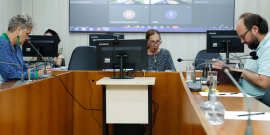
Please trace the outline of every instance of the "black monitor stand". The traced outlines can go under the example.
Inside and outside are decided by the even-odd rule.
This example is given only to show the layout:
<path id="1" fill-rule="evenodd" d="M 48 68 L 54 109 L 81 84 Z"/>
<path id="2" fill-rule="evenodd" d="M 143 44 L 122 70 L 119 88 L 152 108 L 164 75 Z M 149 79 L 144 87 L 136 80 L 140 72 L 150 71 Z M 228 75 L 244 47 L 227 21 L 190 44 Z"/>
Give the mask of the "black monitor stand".
<path id="1" fill-rule="evenodd" d="M 109 77 L 112 79 L 133 79 L 134 77 L 127 76 L 123 76 L 123 58 L 126 58 L 128 56 L 126 55 L 117 55 L 117 58 L 120 58 L 120 76 Z"/>
<path id="2" fill-rule="evenodd" d="M 221 42 L 226 43 L 226 49 L 227 47 L 226 55 L 226 59 L 230 58 L 229 57 L 229 46 L 230 40 L 224 40 Z M 229 60 L 226 60 L 226 64 L 229 64 Z"/>
<path id="3" fill-rule="evenodd" d="M 37 54 L 37 62 L 41 62 L 40 59 L 40 57 L 38 53 Z M 39 51 L 38 52 L 40 51 L 40 47 L 35 48 Z"/>

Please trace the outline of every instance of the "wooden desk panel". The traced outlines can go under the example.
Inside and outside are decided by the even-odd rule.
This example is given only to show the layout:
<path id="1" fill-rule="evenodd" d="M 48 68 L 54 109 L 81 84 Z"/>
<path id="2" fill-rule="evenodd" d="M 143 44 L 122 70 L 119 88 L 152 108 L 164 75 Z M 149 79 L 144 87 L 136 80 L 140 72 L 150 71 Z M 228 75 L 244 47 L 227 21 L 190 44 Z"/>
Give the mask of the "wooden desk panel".
<path id="1" fill-rule="evenodd" d="M 156 82 L 152 89 L 152 99 L 159 104 L 159 109 L 157 113 L 156 120 L 153 130 L 153 135 L 177 135 L 181 134 L 180 129 L 181 126 L 180 123 L 181 116 L 180 109 L 178 109 L 182 107 L 180 95 L 180 86 L 181 86 L 179 73 L 152 72 L 147 72 L 146 75 L 148 77 L 156 77 Z M 74 104 L 74 135 L 88 134 L 95 135 L 102 135 L 102 129 L 97 123 L 92 116 L 92 111 L 88 111 L 83 109 L 76 104 Z M 74 75 L 75 85 L 75 97 L 86 107 L 90 108 L 90 87 L 88 83 L 85 71 L 75 71 L 75 77 Z M 113 75 L 113 72 L 96 72 L 92 71 L 87 73 L 93 91 L 92 94 L 92 107 L 96 109 L 102 109 L 102 89 L 100 85 L 95 85 L 96 81 L 104 77 L 109 77 Z M 102 125 L 102 112 L 94 111 L 94 115 L 98 122 Z M 137 77 L 141 77 L 142 73 L 137 71 Z M 94 80 L 94 82 L 91 81 Z"/>
<path id="2" fill-rule="evenodd" d="M 225 119 L 225 123 L 221 125 L 212 126 L 216 133 L 220 135 L 237 135 L 244 134 L 247 122 L 246 120 L 229 120 Z M 242 97 L 218 97 L 218 101 L 222 103 L 227 111 L 247 111 L 246 100 Z M 252 121 L 252 123 L 253 131 L 254 135 L 269 135 L 270 133 L 269 124 L 270 126 L 270 121 Z M 252 97 L 250 97 L 251 107 L 251 111 L 264 112 L 270 112 L 270 108 Z M 232 83 L 228 84 L 221 84 L 217 86 L 217 89 L 221 92 L 240 92 L 236 86 Z M 203 101 L 207 101 L 207 97 L 205 95 L 204 97 L 199 94 L 199 92 L 193 92 L 189 91 L 193 96 L 196 102 L 195 106 L 197 106 Z"/>
<path id="3" fill-rule="evenodd" d="M 0 134 L 3 135 L 73 135 L 73 100 L 67 92 L 63 86 L 58 78 L 53 77 L 31 83 L 0 91 Z M 70 91 L 73 95 L 73 79 L 68 79 L 73 77 L 73 73 L 67 73 L 65 74 L 59 75 L 62 79 L 66 86 Z M 6 84 L 5 83 L 1 84 L 0 88 L 6 87 L 14 82 L 10 82 Z"/>
<path id="4" fill-rule="evenodd" d="M 57 75 L 62 74 L 67 72 L 71 72 L 67 70 L 53 70 L 52 75 Z"/>
<path id="5" fill-rule="evenodd" d="M 11 134 L 35 134 L 50 134 L 65 135 L 69 134 L 80 135 L 88 134 L 93 135 L 102 135 L 102 129 L 92 116 L 92 111 L 82 109 L 70 96 L 66 91 L 58 78 L 52 77 L 21 86 L 10 88 L 15 82 L 3 83 L 0 86 L 0 112 L 0 134 L 8 135 Z M 158 103 L 160 108 L 157 114 L 155 126 L 153 128 L 153 135 L 177 135 L 182 134 L 186 135 L 221 134 L 244 134 L 246 121 L 242 120 L 225 120 L 225 124 L 217 126 L 211 126 L 203 114 L 198 105 L 202 101 L 206 101 L 206 97 L 200 96 L 198 92 L 190 92 L 185 82 L 183 75 L 178 73 L 152 72 L 147 72 L 146 77 L 156 77 L 156 84 L 153 88 L 152 96 L 154 101 Z M 96 81 L 104 77 L 109 77 L 113 75 L 113 72 L 90 71 L 75 71 L 59 75 L 63 80 L 66 86 L 80 103 L 86 108 L 90 108 L 90 86 L 87 79 L 88 76 L 92 90 L 92 108 L 97 109 L 102 109 L 102 89 L 100 85 L 95 85 Z M 220 97 L 217 99 L 224 104 L 227 111 L 246 111 L 244 98 Z M 254 134 L 270 134 L 268 127 L 270 123 L 265 121 L 252 121 Z M 270 108 L 250 97 L 252 106 L 252 111 L 270 111 Z M 237 88 L 232 84 L 223 85 L 218 85 L 218 89 L 222 92 L 238 92 Z M 102 111 L 93 111 L 96 120 L 102 125 Z M 142 73 L 137 71 L 137 76 L 141 77 Z"/>

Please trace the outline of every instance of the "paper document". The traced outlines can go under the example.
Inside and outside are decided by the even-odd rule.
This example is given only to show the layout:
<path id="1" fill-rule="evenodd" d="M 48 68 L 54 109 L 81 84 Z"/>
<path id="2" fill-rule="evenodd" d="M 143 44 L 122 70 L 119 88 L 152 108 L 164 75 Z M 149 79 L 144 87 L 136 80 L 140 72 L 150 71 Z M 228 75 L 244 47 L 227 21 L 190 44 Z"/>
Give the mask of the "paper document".
<path id="1" fill-rule="evenodd" d="M 244 111 L 225 111 L 225 119 L 230 119 L 243 120 L 247 120 L 248 118 L 248 116 L 237 116 L 239 115 L 248 114 L 248 112 Z M 266 121 L 270 121 L 270 112 L 265 112 L 265 114 L 255 115 L 251 115 L 251 120 L 257 120 Z M 251 114 L 261 113 L 263 112 L 251 112 Z"/>
<path id="2" fill-rule="evenodd" d="M 219 97 L 244 97 L 243 93 L 239 93 L 227 92 L 216 92 L 216 95 Z M 202 95 L 200 96 L 208 96 L 208 92 L 198 92 Z M 247 97 L 252 97 L 249 95 L 247 95 Z"/>

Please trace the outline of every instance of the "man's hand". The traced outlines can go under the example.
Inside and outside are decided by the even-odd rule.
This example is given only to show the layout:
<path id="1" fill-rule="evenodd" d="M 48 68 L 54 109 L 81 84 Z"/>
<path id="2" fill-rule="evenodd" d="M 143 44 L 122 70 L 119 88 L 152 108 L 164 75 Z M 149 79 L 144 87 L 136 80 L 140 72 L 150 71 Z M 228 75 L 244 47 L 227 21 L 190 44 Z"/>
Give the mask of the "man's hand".
<path id="1" fill-rule="evenodd" d="M 218 69 L 222 69 L 226 64 L 224 62 L 220 61 L 216 62 L 214 62 L 212 65 L 212 67 Z M 212 59 L 212 61 L 216 61 L 218 60 L 216 59 Z"/>

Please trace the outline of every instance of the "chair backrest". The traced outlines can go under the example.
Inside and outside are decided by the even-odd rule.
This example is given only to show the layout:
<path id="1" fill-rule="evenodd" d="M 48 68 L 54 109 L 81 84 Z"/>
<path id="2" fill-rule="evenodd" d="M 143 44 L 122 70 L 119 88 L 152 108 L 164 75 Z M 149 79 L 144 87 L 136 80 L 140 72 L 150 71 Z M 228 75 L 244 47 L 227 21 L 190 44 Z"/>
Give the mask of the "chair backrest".
<path id="1" fill-rule="evenodd" d="M 269 86 L 262 99 L 262 101 L 263 103 L 270 107 L 270 88 Z"/>
<path id="2" fill-rule="evenodd" d="M 207 53 L 207 51 L 206 50 L 203 50 L 199 51 L 195 59 L 211 59 L 220 57 L 220 54 L 218 53 Z M 195 67 L 200 64 L 203 63 L 205 63 L 205 60 L 195 60 Z M 200 66 L 195 70 L 203 70 L 204 65 L 200 65 L 202 66 Z"/>
<path id="3" fill-rule="evenodd" d="M 65 59 L 63 59 L 62 62 L 61 66 L 65 66 Z"/>
<path id="4" fill-rule="evenodd" d="M 96 51 L 96 47 L 94 46 L 80 46 L 76 48 L 75 48 L 71 56 L 71 58 L 69 64 L 68 70 L 98 70 L 97 65 Z"/>

